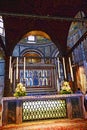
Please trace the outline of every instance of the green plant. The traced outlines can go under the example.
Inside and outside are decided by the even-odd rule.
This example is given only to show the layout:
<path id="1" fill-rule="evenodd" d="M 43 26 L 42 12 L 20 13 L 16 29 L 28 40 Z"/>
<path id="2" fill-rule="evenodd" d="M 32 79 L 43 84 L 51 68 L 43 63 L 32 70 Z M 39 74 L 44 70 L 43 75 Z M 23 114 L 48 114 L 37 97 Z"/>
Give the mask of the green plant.
<path id="1" fill-rule="evenodd" d="M 26 96 L 26 89 L 23 85 L 22 83 L 18 83 L 16 88 L 15 91 L 14 95 L 15 97 Z"/>

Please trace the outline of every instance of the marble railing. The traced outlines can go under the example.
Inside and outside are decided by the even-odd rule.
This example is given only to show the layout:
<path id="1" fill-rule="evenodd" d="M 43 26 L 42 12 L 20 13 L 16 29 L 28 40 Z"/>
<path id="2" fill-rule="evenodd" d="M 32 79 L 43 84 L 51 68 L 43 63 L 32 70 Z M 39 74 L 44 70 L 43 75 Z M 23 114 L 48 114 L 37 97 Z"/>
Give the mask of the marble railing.
<path id="1" fill-rule="evenodd" d="M 11 124 L 16 123 L 14 124 L 19 124 L 23 122 L 34 121 L 32 120 L 49 119 L 71 118 L 84 118 L 84 96 L 81 94 L 67 94 L 65 95 L 53 95 L 35 96 L 28 96 L 16 98 L 17 97 L 3 97 L 2 100 L 3 107 L 2 116 L 2 124 L 4 125 Z"/>

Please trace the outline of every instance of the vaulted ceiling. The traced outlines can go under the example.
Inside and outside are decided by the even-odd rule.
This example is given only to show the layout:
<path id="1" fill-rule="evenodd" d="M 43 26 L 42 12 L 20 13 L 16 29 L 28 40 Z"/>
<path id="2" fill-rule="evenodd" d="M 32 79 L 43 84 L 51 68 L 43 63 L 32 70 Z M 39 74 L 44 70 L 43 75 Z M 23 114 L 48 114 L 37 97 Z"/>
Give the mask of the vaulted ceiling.
<path id="1" fill-rule="evenodd" d="M 86 17 L 87 17 L 87 0 L 0 0 L 0 15 L 3 16 L 4 25 L 5 29 L 5 38 L 6 46 L 4 47 L 8 54 L 9 56 L 12 52 L 12 51 L 17 43 L 19 42 L 26 33 L 33 31 L 40 31 L 44 32 L 48 35 L 58 48 L 61 54 L 64 56 L 67 50 L 67 38 L 70 26 L 73 20 L 74 21 L 83 22 L 81 21 L 85 19 L 76 19 L 74 18 L 76 14 L 80 11 L 82 11 L 84 12 Z M 3 44 L 1 38 L 0 39 L 0 43 Z"/>

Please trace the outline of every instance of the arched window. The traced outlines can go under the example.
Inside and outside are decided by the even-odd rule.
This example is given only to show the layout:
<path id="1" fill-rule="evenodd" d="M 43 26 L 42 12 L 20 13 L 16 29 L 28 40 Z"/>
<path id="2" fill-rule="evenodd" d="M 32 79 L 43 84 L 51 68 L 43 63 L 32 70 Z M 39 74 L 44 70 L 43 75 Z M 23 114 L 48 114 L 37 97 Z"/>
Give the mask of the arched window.
<path id="1" fill-rule="evenodd" d="M 36 43 L 35 38 L 35 36 L 31 35 L 27 37 L 28 42 L 31 43 Z"/>

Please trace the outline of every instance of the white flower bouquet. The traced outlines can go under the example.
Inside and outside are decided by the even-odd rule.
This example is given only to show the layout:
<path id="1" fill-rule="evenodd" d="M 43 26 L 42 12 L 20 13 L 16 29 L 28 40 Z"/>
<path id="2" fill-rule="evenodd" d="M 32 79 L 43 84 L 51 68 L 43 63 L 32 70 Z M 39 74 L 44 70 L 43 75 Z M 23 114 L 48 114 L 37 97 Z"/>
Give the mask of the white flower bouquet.
<path id="1" fill-rule="evenodd" d="M 69 82 L 65 81 L 64 80 L 61 86 L 60 94 L 69 94 L 73 93 L 70 86 Z"/>
<path id="2" fill-rule="evenodd" d="M 16 88 L 15 91 L 14 95 L 15 97 L 26 96 L 26 89 L 23 85 L 22 83 L 18 83 Z"/>

